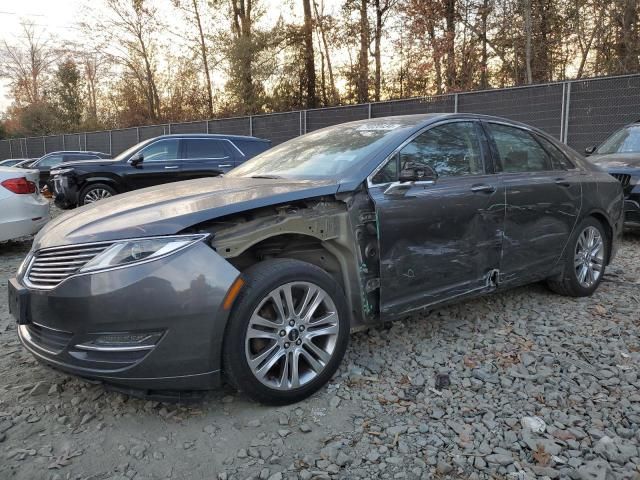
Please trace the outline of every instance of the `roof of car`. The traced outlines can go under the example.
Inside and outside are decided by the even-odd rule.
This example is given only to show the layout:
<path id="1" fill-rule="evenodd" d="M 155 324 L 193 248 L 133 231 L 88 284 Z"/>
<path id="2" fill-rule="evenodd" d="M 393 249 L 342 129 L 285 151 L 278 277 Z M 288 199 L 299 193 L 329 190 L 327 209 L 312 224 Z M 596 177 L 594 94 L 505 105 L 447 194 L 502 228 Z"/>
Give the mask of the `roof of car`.
<path id="1" fill-rule="evenodd" d="M 46 153 L 45 156 L 47 155 L 56 154 L 86 154 L 105 155 L 110 155 L 107 153 L 96 151 L 84 151 L 68 150 L 64 150 L 62 151 L 55 151 Z"/>
<path id="2" fill-rule="evenodd" d="M 173 134 L 161 135 L 154 138 L 216 138 L 234 140 L 256 141 L 261 142 L 270 142 L 270 140 L 251 136 L 236 135 L 218 134 L 194 133 L 186 133 L 182 134 Z"/>

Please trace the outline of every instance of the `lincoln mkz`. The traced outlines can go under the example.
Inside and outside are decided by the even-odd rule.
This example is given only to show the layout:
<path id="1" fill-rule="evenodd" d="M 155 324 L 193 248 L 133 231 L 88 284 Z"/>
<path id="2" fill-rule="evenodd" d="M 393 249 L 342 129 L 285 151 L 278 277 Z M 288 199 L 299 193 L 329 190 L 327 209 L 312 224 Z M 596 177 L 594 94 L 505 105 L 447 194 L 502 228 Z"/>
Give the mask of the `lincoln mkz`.
<path id="1" fill-rule="evenodd" d="M 298 402 L 323 386 L 335 373 L 347 348 L 350 330 L 396 319 L 443 304 L 543 280 L 557 293 L 577 297 L 591 295 L 601 282 L 607 265 L 615 255 L 623 222 L 623 193 L 620 182 L 547 134 L 513 121 L 477 115 L 433 114 L 370 119 L 325 128 L 294 139 L 262 153 L 223 176 L 142 189 L 88 205 L 54 219 L 36 236 L 32 249 L 9 284 L 10 305 L 23 345 L 41 362 L 70 373 L 146 393 L 168 390 L 204 390 L 216 387 L 225 379 L 257 401 L 272 404 Z"/>

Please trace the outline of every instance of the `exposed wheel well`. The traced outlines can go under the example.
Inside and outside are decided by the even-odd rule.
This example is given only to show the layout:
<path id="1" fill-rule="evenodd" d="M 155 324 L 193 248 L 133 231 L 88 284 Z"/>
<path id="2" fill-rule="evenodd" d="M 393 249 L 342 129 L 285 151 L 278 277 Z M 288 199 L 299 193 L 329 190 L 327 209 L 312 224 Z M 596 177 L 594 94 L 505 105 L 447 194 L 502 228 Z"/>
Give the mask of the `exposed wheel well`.
<path id="1" fill-rule="evenodd" d="M 344 274 L 340 263 L 334 254 L 329 251 L 321 240 L 311 236 L 299 234 L 284 234 L 270 237 L 255 244 L 236 257 L 227 259 L 231 264 L 241 271 L 264 260 L 274 258 L 287 258 L 300 260 L 315 265 L 329 273 L 344 289 L 345 285 Z"/>

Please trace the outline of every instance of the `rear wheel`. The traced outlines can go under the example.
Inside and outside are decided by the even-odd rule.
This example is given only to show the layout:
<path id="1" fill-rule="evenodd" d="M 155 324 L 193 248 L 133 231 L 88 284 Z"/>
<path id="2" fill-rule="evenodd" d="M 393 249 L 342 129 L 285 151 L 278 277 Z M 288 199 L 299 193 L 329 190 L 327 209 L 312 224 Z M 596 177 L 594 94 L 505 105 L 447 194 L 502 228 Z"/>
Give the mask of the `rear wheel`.
<path id="1" fill-rule="evenodd" d="M 550 280 L 548 283 L 551 289 L 559 294 L 576 297 L 589 296 L 596 290 L 604 275 L 609 246 L 608 239 L 603 224 L 592 216 L 582 222 L 572 236 L 564 256 L 564 269 L 562 277 L 558 280 Z"/>
<path id="2" fill-rule="evenodd" d="M 223 358 L 225 372 L 231 383 L 257 401 L 273 405 L 293 403 L 302 400 L 320 389 L 331 377 L 339 366 L 346 350 L 349 338 L 349 316 L 344 295 L 335 280 L 323 270 L 311 264 L 295 260 L 279 259 L 260 263 L 243 273 L 245 284 L 235 303 L 225 335 Z"/>
<path id="3" fill-rule="evenodd" d="M 103 199 L 111 197 L 117 193 L 112 187 L 106 184 L 102 183 L 95 183 L 89 185 L 82 190 L 79 199 L 79 205 L 85 205 L 90 204 Z"/>

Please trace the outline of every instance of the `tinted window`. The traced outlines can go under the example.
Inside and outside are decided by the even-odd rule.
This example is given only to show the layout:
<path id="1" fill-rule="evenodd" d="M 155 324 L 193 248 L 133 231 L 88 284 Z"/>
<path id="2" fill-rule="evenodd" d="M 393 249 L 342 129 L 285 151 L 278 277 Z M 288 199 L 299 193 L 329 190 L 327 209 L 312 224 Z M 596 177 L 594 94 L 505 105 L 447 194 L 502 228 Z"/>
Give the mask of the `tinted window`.
<path id="1" fill-rule="evenodd" d="M 542 171 L 549 169 L 549 158 L 546 152 L 536 140 L 527 131 L 514 127 L 496 124 L 490 124 L 489 126 L 499 154 L 499 162 L 497 166 L 499 170 L 508 173 L 519 172 Z"/>
<path id="2" fill-rule="evenodd" d="M 193 159 L 204 158 L 221 158 L 228 157 L 228 154 L 225 148 L 226 141 L 222 140 L 206 139 L 187 139 L 183 141 L 185 145 L 185 157 Z"/>
<path id="3" fill-rule="evenodd" d="M 242 151 L 244 155 L 248 157 L 252 157 L 270 148 L 272 146 L 267 142 L 247 140 L 233 139 L 232 142 Z"/>
<path id="4" fill-rule="evenodd" d="M 549 155 L 551 159 L 552 167 L 555 170 L 564 170 L 573 169 L 574 167 L 561 150 L 557 147 L 550 141 L 543 137 L 538 134 L 537 138 Z"/>
<path id="5" fill-rule="evenodd" d="M 403 148 L 400 152 L 400 171 L 422 165 L 428 165 L 440 176 L 454 176 L 474 174 L 483 172 L 480 144 L 474 122 L 457 122 L 435 127 L 421 134 Z"/>
<path id="6" fill-rule="evenodd" d="M 67 162 L 71 161 L 88 160 L 95 160 L 100 158 L 96 155 L 92 154 L 71 154 L 69 155 L 65 155 L 64 161 Z"/>
<path id="7" fill-rule="evenodd" d="M 636 125 L 626 127 L 616 132 L 603 143 L 596 151 L 597 154 L 630 153 L 640 152 L 640 125 Z"/>
<path id="8" fill-rule="evenodd" d="M 154 162 L 175 160 L 177 159 L 178 145 L 178 139 L 168 139 L 166 140 L 161 140 L 150 145 L 144 148 L 141 152 L 143 156 L 144 162 Z"/>
<path id="9" fill-rule="evenodd" d="M 37 164 L 38 167 L 51 167 L 59 164 L 63 162 L 63 156 L 61 155 L 52 155 L 47 157 L 40 160 Z"/>

